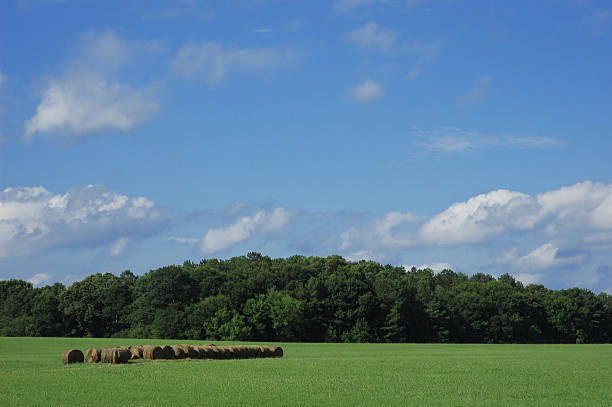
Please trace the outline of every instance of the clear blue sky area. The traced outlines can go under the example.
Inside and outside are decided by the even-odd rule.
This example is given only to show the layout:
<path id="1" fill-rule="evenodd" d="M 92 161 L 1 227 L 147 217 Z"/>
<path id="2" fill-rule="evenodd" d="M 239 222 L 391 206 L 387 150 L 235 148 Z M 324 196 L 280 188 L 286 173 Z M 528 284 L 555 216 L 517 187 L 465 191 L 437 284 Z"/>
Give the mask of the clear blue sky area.
<path id="1" fill-rule="evenodd" d="M 23 278 L 39 285 L 57 281 L 67 284 L 93 273 L 131 271 L 140 274 L 160 266 L 211 257 L 224 258 L 256 251 L 272 256 L 340 254 L 352 260 L 371 259 L 384 263 L 498 275 L 509 273 L 521 281 L 559 288 L 578 286 L 612 293 L 612 6 L 608 1 L 568 1 L 337 0 L 131 1 L 24 0 L 3 2 L 0 11 L 0 279 Z"/>

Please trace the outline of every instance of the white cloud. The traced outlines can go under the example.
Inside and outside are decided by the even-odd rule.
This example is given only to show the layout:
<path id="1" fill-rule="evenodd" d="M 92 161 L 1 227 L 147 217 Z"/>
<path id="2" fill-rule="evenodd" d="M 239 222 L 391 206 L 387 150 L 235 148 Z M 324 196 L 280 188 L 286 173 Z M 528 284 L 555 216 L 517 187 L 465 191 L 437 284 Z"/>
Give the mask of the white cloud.
<path id="1" fill-rule="evenodd" d="M 587 181 L 532 196 L 517 192 L 498 190 L 476 196 L 465 202 L 456 203 L 424 224 L 420 231 L 420 241 L 430 244 L 458 244 L 479 242 L 507 232 L 539 229 L 543 233 L 553 236 L 578 230 L 589 232 L 612 229 L 612 184 L 603 184 Z"/>
<path id="2" fill-rule="evenodd" d="M 78 135 L 100 131 L 129 131 L 145 121 L 158 110 L 158 103 L 152 99 L 152 91 L 148 89 L 135 89 L 118 82 L 110 82 L 102 76 L 95 74 L 83 74 L 52 81 L 43 92 L 41 101 L 34 116 L 26 122 L 26 137 L 30 137 L 37 133 L 56 131 L 61 132 L 65 135 Z"/>
<path id="3" fill-rule="evenodd" d="M 508 230 L 524 230 L 532 228 L 537 218 L 537 213 L 527 217 L 529 207 L 533 204 L 529 195 L 506 190 L 497 190 L 471 198 L 467 201 L 453 204 L 446 210 L 427 221 L 420 229 L 420 241 L 426 244 L 466 244 L 478 242 L 491 237 L 499 235 Z"/>
<path id="4" fill-rule="evenodd" d="M 540 246 L 528 253 L 521 256 L 516 248 L 514 248 L 503 254 L 498 260 L 499 263 L 509 265 L 513 268 L 520 270 L 527 273 L 531 273 L 542 270 L 561 267 L 569 265 L 582 263 L 585 259 L 585 255 L 564 256 L 560 256 L 559 249 L 556 244 L 549 242 Z"/>
<path id="5" fill-rule="evenodd" d="M 123 255 L 127 249 L 129 245 L 129 239 L 125 237 L 120 237 L 111 245 L 109 251 L 111 255 L 111 256 L 116 257 Z"/>
<path id="6" fill-rule="evenodd" d="M 427 264 L 423 264 L 419 266 L 415 265 L 405 265 L 403 266 L 405 270 L 409 271 L 414 267 L 417 269 L 422 269 L 420 270 L 429 269 L 437 273 L 443 270 L 452 270 L 453 268 L 451 264 L 446 262 L 433 262 L 435 263 Z"/>
<path id="7" fill-rule="evenodd" d="M 38 133 L 60 132 L 65 136 L 75 136 L 93 132 L 110 131 L 129 131 L 146 121 L 158 110 L 159 106 L 154 97 L 154 92 L 151 86 L 137 88 L 121 82 L 116 78 L 118 70 L 132 60 L 134 54 L 140 52 L 155 53 L 160 51 L 160 45 L 156 43 L 139 43 L 125 41 L 112 31 L 107 31 L 100 34 L 89 33 L 81 37 L 80 49 L 76 58 L 69 63 L 69 67 L 62 75 L 50 78 L 40 93 L 41 101 L 34 116 L 25 122 L 25 136 L 29 138 Z"/>
<path id="8" fill-rule="evenodd" d="M 512 275 L 514 278 L 519 281 L 526 285 L 533 284 L 541 283 L 544 276 L 542 273 L 520 273 Z"/>
<path id="9" fill-rule="evenodd" d="M 586 245 L 588 250 L 605 246 L 612 230 L 612 184 L 603 184 L 586 181 L 572 186 L 564 187 L 532 196 L 519 192 L 502 189 L 475 196 L 463 202 L 454 203 L 444 211 L 429 218 L 414 231 L 404 230 L 400 232 L 394 231 L 396 227 L 402 224 L 413 224 L 417 219 L 414 215 L 391 212 L 374 222 L 369 226 L 359 228 L 353 227 L 347 228 L 341 236 L 339 247 L 343 250 L 368 250 L 372 248 L 396 250 L 404 248 L 437 246 L 442 245 L 470 245 L 485 242 L 515 233 L 523 233 L 530 232 L 554 238 L 563 237 L 577 245 Z M 554 252 L 552 246 L 544 246 L 521 261 L 530 261 L 534 264 L 538 264 L 535 255 L 542 259 Z"/>
<path id="10" fill-rule="evenodd" d="M 545 148 L 556 148 L 565 146 L 566 144 L 559 140 L 551 137 L 522 137 L 511 135 L 485 135 L 478 132 L 471 132 L 455 128 L 443 128 L 438 130 L 428 131 L 417 130 L 412 132 L 417 140 L 413 144 L 418 150 L 427 152 L 448 154 L 459 153 L 467 153 L 489 148 L 522 149 Z"/>
<path id="11" fill-rule="evenodd" d="M 486 98 L 488 94 L 490 86 L 491 78 L 487 76 L 477 78 L 474 82 L 471 89 L 464 95 L 459 98 L 457 102 L 460 105 L 466 105 L 478 101 L 482 100 Z"/>
<path id="12" fill-rule="evenodd" d="M 101 247 L 112 242 L 111 252 L 119 253 L 129 237 L 145 237 L 157 232 L 163 223 L 164 219 L 163 215 L 153 202 L 143 197 L 132 198 L 109 191 L 103 187 L 90 185 L 83 188 L 73 189 L 63 194 L 53 194 L 42 187 L 23 187 L 7 188 L 0 192 L 0 257 L 20 256 L 52 248 L 67 248 L 80 246 Z"/>
<path id="13" fill-rule="evenodd" d="M 348 229 L 341 234 L 339 250 L 345 250 L 356 245 L 365 247 L 369 250 L 375 248 L 394 249 L 413 246 L 415 242 L 414 236 L 408 231 L 402 229 L 402 226 L 413 224 L 417 219 L 412 213 L 391 212 L 377 220 L 369 227 L 360 229 L 354 227 Z"/>
<path id="14" fill-rule="evenodd" d="M 344 37 L 346 40 L 351 42 L 364 49 L 376 49 L 386 51 L 391 49 L 396 38 L 396 34 L 392 31 L 383 28 L 379 28 L 378 24 L 372 21 L 370 21 L 362 27 L 358 29 L 352 30 L 346 33 Z"/>
<path id="15" fill-rule="evenodd" d="M 241 48 L 224 49 L 218 42 L 206 42 L 202 43 L 192 43 L 182 46 L 170 64 L 176 73 L 189 78 L 203 78 L 207 85 L 212 86 L 219 83 L 232 73 L 269 73 L 295 60 L 294 52 L 272 48 Z"/>
<path id="16" fill-rule="evenodd" d="M 381 85 L 375 82 L 367 80 L 351 89 L 349 93 L 349 97 L 354 101 L 361 102 L 365 102 L 372 101 L 383 97 L 384 91 Z"/>
<path id="17" fill-rule="evenodd" d="M 195 244 L 201 241 L 201 238 L 178 237 L 175 236 L 170 236 L 166 238 L 167 240 L 179 243 L 191 244 Z"/>
<path id="18" fill-rule="evenodd" d="M 290 215 L 284 208 L 280 207 L 270 212 L 262 210 L 250 216 L 244 216 L 238 219 L 232 224 L 226 227 L 209 229 L 206 234 L 201 240 L 199 245 L 201 251 L 205 254 L 209 254 L 225 250 L 236 244 L 256 236 L 280 230 L 289 222 Z"/>
<path id="19" fill-rule="evenodd" d="M 26 280 L 29 282 L 33 284 L 34 286 L 45 285 L 51 282 L 52 281 L 52 277 L 47 273 L 39 273 Z"/>
<path id="20" fill-rule="evenodd" d="M 6 76 L 3 74 L 1 70 L 0 71 L 0 88 L 2 87 L 6 80 Z"/>

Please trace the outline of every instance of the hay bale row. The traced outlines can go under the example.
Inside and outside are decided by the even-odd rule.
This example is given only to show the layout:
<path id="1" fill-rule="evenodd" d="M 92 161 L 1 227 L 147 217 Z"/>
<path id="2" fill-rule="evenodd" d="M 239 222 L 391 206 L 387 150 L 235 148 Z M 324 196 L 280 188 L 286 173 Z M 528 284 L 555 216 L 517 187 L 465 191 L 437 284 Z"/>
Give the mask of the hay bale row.
<path id="1" fill-rule="evenodd" d="M 88 349 L 86 360 L 93 363 L 101 362 L 106 363 L 126 363 L 131 359 L 147 359 L 151 360 L 168 359 L 182 359 L 186 358 L 197 359 L 240 359 L 274 357 L 283 357 L 283 352 L 282 348 L 275 346 L 241 345 L 233 346 L 217 346 L 210 344 L 201 346 L 197 345 L 180 344 L 171 346 L 158 346 L 154 345 L 122 347 L 100 348 L 94 348 Z M 80 362 L 84 361 L 82 351 L 74 350 L 64 352 L 63 360 L 66 359 L 65 363 L 76 363 L 68 361 L 71 358 L 78 362 L 79 357 L 77 352 L 80 352 Z"/>
<path id="2" fill-rule="evenodd" d="M 64 364 L 77 363 L 82 363 L 84 360 L 84 356 L 82 352 L 82 351 L 75 349 L 71 349 L 65 351 L 62 356 L 62 361 Z"/>

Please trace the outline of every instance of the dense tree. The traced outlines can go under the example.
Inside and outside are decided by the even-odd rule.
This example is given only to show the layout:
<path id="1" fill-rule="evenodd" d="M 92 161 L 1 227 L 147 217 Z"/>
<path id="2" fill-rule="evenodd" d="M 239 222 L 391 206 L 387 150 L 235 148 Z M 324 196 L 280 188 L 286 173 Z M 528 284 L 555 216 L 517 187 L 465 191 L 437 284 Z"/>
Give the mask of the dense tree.
<path id="1" fill-rule="evenodd" d="M 127 269 L 118 276 L 109 273 L 92 275 L 66 288 L 60 284 L 38 288 L 22 280 L 0 280 L 0 336 L 113 336 L 208 339 L 216 340 L 299 341 L 538 343 L 612 342 L 612 297 L 604 293 L 598 295 L 585 289 L 550 290 L 541 285 L 524 285 L 505 273 L 498 278 L 484 274 L 468 275 L 447 270 L 436 273 L 429 269 L 406 269 L 369 261 L 350 262 L 340 256 L 316 257 L 294 256 L 284 259 L 275 259 L 253 252 L 227 260 L 211 259 L 158 268 L 138 277 Z"/>

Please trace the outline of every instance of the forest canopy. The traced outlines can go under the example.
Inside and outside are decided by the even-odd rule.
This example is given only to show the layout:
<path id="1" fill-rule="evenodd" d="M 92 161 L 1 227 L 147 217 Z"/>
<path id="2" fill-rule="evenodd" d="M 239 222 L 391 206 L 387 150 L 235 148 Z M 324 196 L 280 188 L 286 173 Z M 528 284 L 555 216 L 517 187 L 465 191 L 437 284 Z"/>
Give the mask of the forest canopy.
<path id="1" fill-rule="evenodd" d="M 225 260 L 215 258 L 162 267 L 139 276 L 128 270 L 118 276 L 111 273 L 93 274 L 67 287 L 59 283 L 37 288 L 29 282 L 13 279 L 0 281 L 0 336 L 30 336 L 109 337 L 318 342 L 442 342 L 465 343 L 592 343 L 610 342 L 612 338 L 612 297 L 604 293 L 597 294 L 582 288 L 554 290 L 535 284 L 524 285 L 506 273 L 497 278 L 480 273 L 470 276 L 447 269 L 435 274 L 431 269 L 407 269 L 370 261 L 348 261 L 340 256 L 272 258 L 254 252 Z"/>

